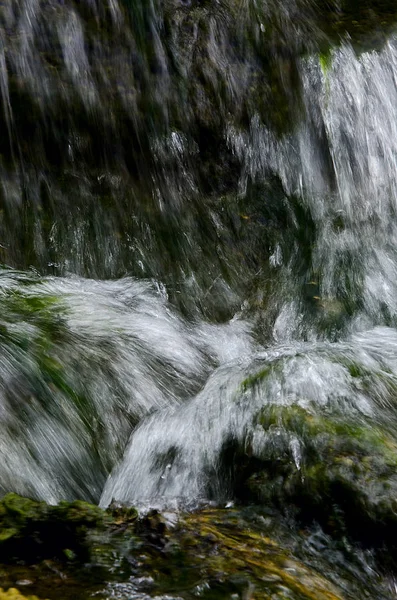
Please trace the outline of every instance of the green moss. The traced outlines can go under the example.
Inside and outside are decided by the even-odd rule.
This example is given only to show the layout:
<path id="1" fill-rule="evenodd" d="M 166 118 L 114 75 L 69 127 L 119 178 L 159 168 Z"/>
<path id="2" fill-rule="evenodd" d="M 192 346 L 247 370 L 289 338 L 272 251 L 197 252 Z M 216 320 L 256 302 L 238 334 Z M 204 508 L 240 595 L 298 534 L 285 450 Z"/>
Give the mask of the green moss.
<path id="1" fill-rule="evenodd" d="M 263 443 L 258 451 L 258 429 L 256 429 L 256 449 L 250 463 L 246 463 L 248 478 L 238 491 L 243 498 L 261 502 L 288 511 L 292 505 L 297 516 L 306 522 L 315 520 L 332 529 L 335 535 L 350 535 L 366 544 L 372 544 L 379 547 L 385 543 L 394 545 L 394 537 L 397 533 L 396 505 L 395 496 L 397 492 L 397 443 L 393 436 L 375 427 L 370 420 L 362 417 L 356 422 L 344 414 L 332 413 L 314 407 L 311 411 L 296 405 L 285 407 L 272 406 L 262 409 L 255 422 L 263 428 Z"/>
<path id="2" fill-rule="evenodd" d="M 260 371 L 245 378 L 241 384 L 241 391 L 245 392 L 261 382 L 270 374 L 272 370 L 272 366 L 269 365 L 262 369 Z"/>
<path id="3" fill-rule="evenodd" d="M 327 77 L 328 72 L 330 69 L 332 65 L 332 53 L 330 48 L 329 50 L 319 55 L 319 61 L 324 77 Z"/>
<path id="4" fill-rule="evenodd" d="M 0 544 L 4 542 L 17 535 L 18 531 L 16 528 L 2 528 L 0 532 Z"/>
<path id="5" fill-rule="evenodd" d="M 35 596 L 27 595 L 23 595 L 20 591 L 15 588 L 11 588 L 7 590 L 6 591 L 1 588 L 0 589 L 0 600 L 40 600 Z"/>
<path id="6" fill-rule="evenodd" d="M 0 502 L 0 562 L 7 562 L 20 559 L 30 562 L 36 562 L 44 558 L 63 557 L 70 552 L 81 559 L 88 557 L 87 534 L 90 529 L 103 530 L 108 518 L 106 514 L 97 507 L 81 501 L 77 501 L 70 503 L 63 502 L 56 506 L 48 506 L 44 503 L 35 501 L 10 493 L 5 496 Z"/>

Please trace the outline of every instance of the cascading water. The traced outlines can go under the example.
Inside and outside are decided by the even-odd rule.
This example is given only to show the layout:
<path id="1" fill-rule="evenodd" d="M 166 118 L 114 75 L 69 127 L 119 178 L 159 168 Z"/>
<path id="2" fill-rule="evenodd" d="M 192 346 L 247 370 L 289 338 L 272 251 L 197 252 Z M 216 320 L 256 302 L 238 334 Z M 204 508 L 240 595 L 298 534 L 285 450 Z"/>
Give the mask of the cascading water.
<path id="1" fill-rule="evenodd" d="M 0 485 L 3 491 L 13 490 L 54 502 L 66 498 L 81 497 L 97 501 L 108 470 L 120 457 L 132 427 L 145 415 L 161 408 L 176 406 L 196 392 L 215 365 L 249 352 L 251 346 L 249 326 L 237 321 L 226 324 L 189 326 L 169 310 L 164 292 L 149 283 L 126 278 L 117 282 L 99 282 L 77 278 L 46 279 L 43 283 L 5 271 L 0 278 L 3 307 L 2 352 L 2 410 L 3 432 L 1 444 L 2 465 Z"/>
<path id="2" fill-rule="evenodd" d="M 210 503 L 260 503 L 307 522 L 310 510 L 322 527 L 326 514 L 340 504 L 347 515 L 370 514 L 380 526 L 390 526 L 386 509 L 397 491 L 397 224 L 397 39 L 393 32 L 397 15 L 393 5 L 318 3 L 139 1 L 0 0 L 0 204 L 0 492 L 11 491 L 51 503 L 78 498 L 108 506 L 114 501 L 143 508 L 192 508 Z M 372 548 L 375 536 L 369 523 L 366 544 Z"/>
<path id="3" fill-rule="evenodd" d="M 382 383 L 364 392 L 357 390 L 343 359 L 348 351 L 350 362 L 389 373 L 390 381 L 394 380 L 397 355 L 393 329 L 373 328 L 378 325 L 393 325 L 395 321 L 397 290 L 394 214 L 396 197 L 395 182 L 397 89 L 393 77 L 396 50 L 392 39 L 381 53 L 368 53 L 358 58 L 348 45 L 335 52 L 329 69 L 323 73 L 317 60 L 309 59 L 302 62 L 303 99 L 307 116 L 294 133 L 278 139 L 254 117 L 248 131 L 241 134 L 231 131 L 228 139 L 244 165 L 240 186 L 250 179 L 265 183 L 270 171 L 278 176 L 286 193 L 299 197 L 312 223 L 312 239 L 277 239 L 269 260 L 273 275 L 271 279 L 277 307 L 272 331 L 274 342 L 288 344 L 287 348 L 271 345 L 261 367 L 297 353 L 299 366 L 283 368 L 271 384 L 266 384 L 256 400 L 242 393 L 242 384 L 259 359 L 252 356 L 242 367 L 240 362 L 230 364 L 215 372 L 200 394 L 179 408 L 165 411 L 144 421 L 134 434 L 121 467 L 109 480 L 101 501 L 106 505 L 113 497 L 124 502 L 147 501 L 163 494 L 168 499 L 206 497 L 206 488 L 216 473 L 222 446 L 231 437 L 236 437 L 244 446 L 244 438 L 254 435 L 255 414 L 266 404 L 330 405 L 345 400 L 346 420 L 353 405 L 358 420 L 361 414 L 380 416 L 389 399 Z M 346 340 L 324 348 L 317 340 L 341 337 Z M 219 481 L 213 488 L 222 495 L 222 485 Z M 295 223 L 297 230 L 309 224 Z M 272 312 L 271 302 L 264 310 Z M 374 399 L 382 405 L 375 409 Z M 301 340 L 310 340 L 306 348 Z"/>
<path id="4" fill-rule="evenodd" d="M 328 345 L 312 344 L 283 347 L 218 368 L 201 393 L 178 409 L 167 409 L 146 419 L 133 435 L 122 464 L 110 478 L 101 497 L 105 507 L 114 498 L 120 501 L 149 504 L 156 500 L 161 505 L 181 501 L 187 503 L 193 499 L 207 499 L 226 500 L 232 492 L 225 483 L 225 470 L 221 460 L 224 447 L 231 441 L 243 448 L 249 448 L 249 455 L 275 459 L 288 452 L 298 471 L 305 456 L 305 440 L 299 438 L 300 431 L 293 435 L 283 433 L 281 419 L 278 428 L 264 434 L 256 418 L 261 411 L 269 407 L 297 406 L 314 413 L 323 410 L 330 415 L 342 415 L 346 422 L 353 421 L 357 424 L 370 419 L 383 425 L 389 415 L 385 403 L 390 402 L 392 391 L 388 388 L 396 385 L 397 379 L 393 373 L 396 363 L 397 337 L 393 331 L 379 328 L 340 344 Z M 367 389 L 361 389 L 350 367 L 358 363 L 369 376 Z M 254 381 L 256 375 L 259 382 L 264 381 L 259 388 L 249 381 L 250 376 Z M 387 373 L 387 382 L 380 377 Z"/>

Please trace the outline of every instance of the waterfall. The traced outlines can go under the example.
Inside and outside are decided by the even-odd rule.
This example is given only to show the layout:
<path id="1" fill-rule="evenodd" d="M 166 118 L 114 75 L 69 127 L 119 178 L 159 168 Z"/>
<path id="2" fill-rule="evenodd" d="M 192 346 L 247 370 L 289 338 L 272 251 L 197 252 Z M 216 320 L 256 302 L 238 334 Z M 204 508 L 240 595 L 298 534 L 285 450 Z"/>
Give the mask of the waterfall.
<path id="1" fill-rule="evenodd" d="M 282 478 L 303 484 L 314 456 L 325 462 L 333 447 L 354 464 L 354 452 L 371 464 L 371 447 L 390 492 L 379 483 L 364 498 L 388 498 L 397 488 L 392 458 L 397 440 L 395 401 L 397 386 L 397 65 L 396 8 L 367 2 L 362 10 L 353 2 L 285 2 L 170 0 L 10 0 L 0 4 L 0 492 L 12 491 L 54 504 L 64 499 L 84 499 L 106 507 L 114 501 L 143 508 L 194 508 L 202 504 L 269 500 L 266 489 L 278 490 L 275 480 L 252 493 L 253 484 L 286 460 Z"/>

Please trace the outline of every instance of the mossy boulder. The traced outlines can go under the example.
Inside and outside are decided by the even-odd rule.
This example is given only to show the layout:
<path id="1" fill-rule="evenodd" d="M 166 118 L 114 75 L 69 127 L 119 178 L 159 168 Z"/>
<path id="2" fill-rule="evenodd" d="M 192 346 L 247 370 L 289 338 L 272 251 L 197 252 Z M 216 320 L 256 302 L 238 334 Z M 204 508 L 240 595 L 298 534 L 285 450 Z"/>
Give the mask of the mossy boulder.
<path id="1" fill-rule="evenodd" d="M 104 531 L 106 523 L 106 514 L 98 508 L 83 501 L 63 502 L 56 506 L 49 506 L 42 502 L 35 501 L 10 493 L 3 498 L 0 503 L 0 562 L 12 562 L 20 559 L 32 563 L 43 559 L 56 557 L 67 558 L 76 558 L 82 561 L 89 559 L 89 547 L 87 536 L 89 530 Z"/>
<path id="2" fill-rule="evenodd" d="M 244 450 L 241 454 L 241 471 L 236 493 L 245 501 L 258 502 L 272 506 L 307 523 L 317 521 L 336 536 L 349 535 L 363 543 L 372 546 L 395 545 L 397 530 L 397 444 L 392 435 L 379 429 L 361 415 L 355 421 L 347 416 L 316 407 L 288 406 L 273 406 L 263 409 L 256 417 L 254 430 L 246 437 Z"/>

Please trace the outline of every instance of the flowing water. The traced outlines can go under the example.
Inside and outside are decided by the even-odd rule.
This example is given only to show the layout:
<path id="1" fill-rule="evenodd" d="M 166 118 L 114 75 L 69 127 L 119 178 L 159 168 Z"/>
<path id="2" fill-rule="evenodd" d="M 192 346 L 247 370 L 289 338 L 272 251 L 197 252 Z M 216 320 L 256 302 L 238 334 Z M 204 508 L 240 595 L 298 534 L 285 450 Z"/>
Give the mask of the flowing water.
<path id="1" fill-rule="evenodd" d="M 0 263 L 0 492 L 13 491 L 51 503 L 79 497 L 106 507 L 113 501 L 144 507 L 194 507 L 207 502 L 233 502 L 239 494 L 239 467 L 247 458 L 276 463 L 283 456 L 298 474 L 309 459 L 307 429 L 289 426 L 283 416 L 264 429 L 264 415 L 290 408 L 389 436 L 393 445 L 397 437 L 397 39 L 394 33 L 395 9 L 387 3 L 362 7 L 305 2 L 222 2 L 129 0 L 9 0 L 0 2 Z M 395 473 L 390 476 L 391 490 L 397 490 Z M 318 451 L 321 436 L 312 443 Z"/>

